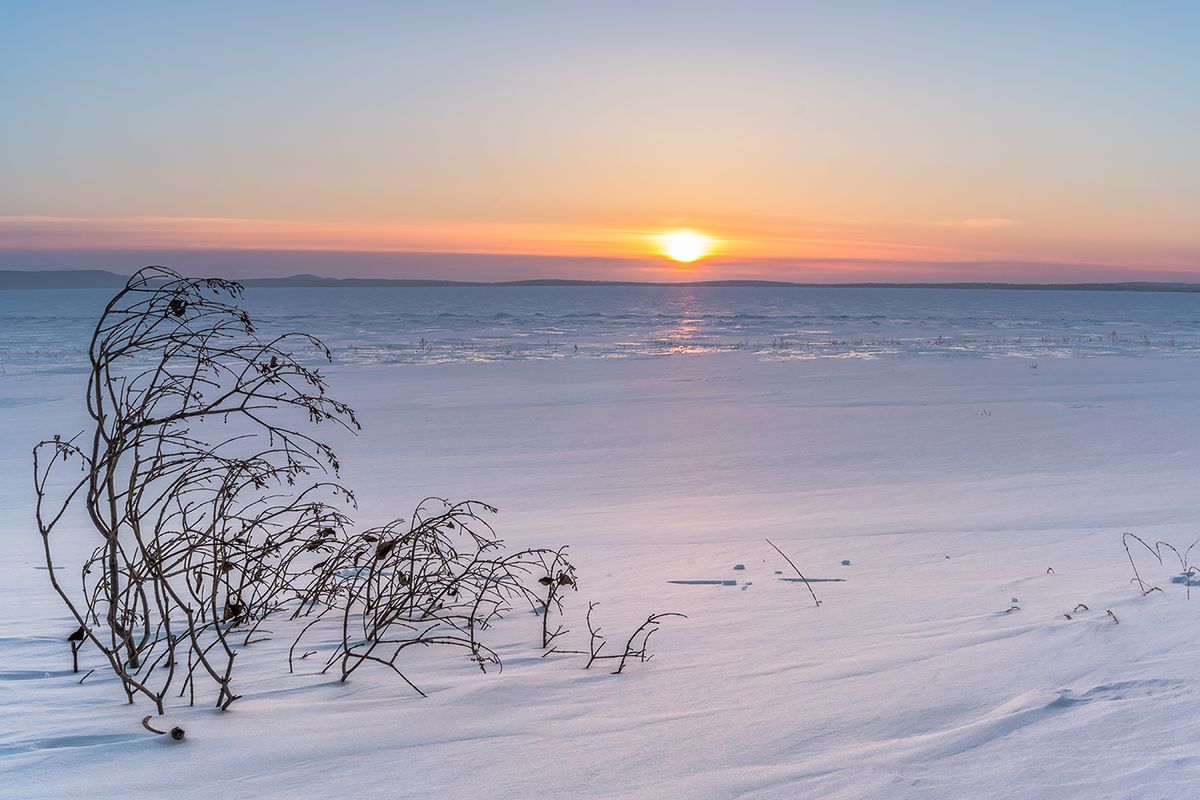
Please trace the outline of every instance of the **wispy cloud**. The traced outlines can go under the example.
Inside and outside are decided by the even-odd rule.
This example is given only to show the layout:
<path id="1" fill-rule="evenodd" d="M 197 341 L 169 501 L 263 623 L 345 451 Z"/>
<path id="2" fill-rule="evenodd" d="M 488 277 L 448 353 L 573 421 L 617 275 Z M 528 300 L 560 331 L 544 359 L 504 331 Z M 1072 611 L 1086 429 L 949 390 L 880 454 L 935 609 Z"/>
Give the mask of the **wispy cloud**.
<path id="1" fill-rule="evenodd" d="M 993 218 L 971 218 L 949 222 L 947 226 L 969 229 L 997 229 L 1008 228 L 1018 225 L 1018 220 L 1007 218 L 991 217 Z"/>
<path id="2" fill-rule="evenodd" d="M 661 231 L 624 227 L 526 223 L 458 222 L 400 223 L 315 220 L 156 216 L 99 218 L 45 216 L 0 216 L 0 249 L 83 249 L 87 248 L 180 249 L 313 250 L 377 252 L 441 252 L 578 256 L 601 255 L 606 257 L 644 255 L 651 251 L 650 238 Z"/>
<path id="3" fill-rule="evenodd" d="M 1004 217 L 978 217 L 943 219 L 893 219 L 819 216 L 812 218 L 812 222 L 836 225 L 869 227 L 883 229 L 896 227 L 945 228 L 972 230 L 988 230 L 1010 228 L 1020 224 L 1020 220 Z M 777 219 L 799 219 L 799 217 L 792 215 L 777 215 Z"/>

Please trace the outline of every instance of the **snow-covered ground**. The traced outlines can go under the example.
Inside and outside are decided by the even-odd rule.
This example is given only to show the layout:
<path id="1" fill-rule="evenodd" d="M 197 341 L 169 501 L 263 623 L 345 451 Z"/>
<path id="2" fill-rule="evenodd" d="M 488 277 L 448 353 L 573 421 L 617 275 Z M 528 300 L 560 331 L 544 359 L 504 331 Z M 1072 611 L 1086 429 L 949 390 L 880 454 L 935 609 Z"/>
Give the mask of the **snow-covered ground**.
<path id="1" fill-rule="evenodd" d="M 1200 537 L 1200 359 L 1175 357 L 763 360 L 748 351 L 624 360 L 565 360 L 333 368 L 331 385 L 365 420 L 364 435 L 336 440 L 365 526 L 405 513 L 426 494 L 483 499 L 500 507 L 497 529 L 513 545 L 569 544 L 580 569 L 580 592 L 568 599 L 569 644 L 583 645 L 586 601 L 614 639 L 654 611 L 683 612 L 652 640 L 656 658 L 617 677 L 570 656 L 539 658 L 536 617 L 519 613 L 497 627 L 492 642 L 506 659 L 504 673 L 483 675 L 459 654 L 414 653 L 408 672 L 431 696 L 422 700 L 391 674 L 363 669 L 344 685 L 309 668 L 287 675 L 288 624 L 238 657 L 240 699 L 229 712 L 175 708 L 164 722 L 188 729 L 182 744 L 146 734 L 138 723 L 152 708 L 123 705 L 120 689 L 99 672 L 78 686 L 64 638 L 73 627 L 48 585 L 31 516 L 28 450 L 39 435 L 82 429 L 80 374 L 0 376 L 0 796 L 14 798 L 577 798 L 1163 798 L 1188 796 L 1200 780 L 1200 662 L 1195 644 L 1200 601 L 1169 581 L 1175 570 L 1141 557 L 1141 572 L 1166 590 L 1143 597 L 1131 583 L 1121 532 L 1185 545 Z M 813 584 L 824 604 L 817 607 L 764 539 L 776 542 L 809 577 L 845 580 Z M 736 579 L 736 586 L 681 585 L 671 580 Z"/>

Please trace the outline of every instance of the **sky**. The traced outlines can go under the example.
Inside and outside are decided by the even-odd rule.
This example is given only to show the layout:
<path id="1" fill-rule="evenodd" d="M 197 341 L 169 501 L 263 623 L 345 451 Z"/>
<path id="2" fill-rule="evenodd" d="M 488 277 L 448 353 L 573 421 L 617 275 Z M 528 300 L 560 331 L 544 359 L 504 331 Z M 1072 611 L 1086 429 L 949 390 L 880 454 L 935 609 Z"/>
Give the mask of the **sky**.
<path id="1" fill-rule="evenodd" d="M 100 267 L 127 272 L 152 261 L 237 276 L 295 274 L 499 280 L 540 277 L 667 280 L 747 278 L 806 281 L 900 280 L 1200 280 L 1200 2 L 703 2 L 571 2 L 366 2 L 0 2 L 0 269 Z M 679 228 L 703 233 L 712 243 L 708 257 L 681 265 L 660 254 L 659 236 Z"/>

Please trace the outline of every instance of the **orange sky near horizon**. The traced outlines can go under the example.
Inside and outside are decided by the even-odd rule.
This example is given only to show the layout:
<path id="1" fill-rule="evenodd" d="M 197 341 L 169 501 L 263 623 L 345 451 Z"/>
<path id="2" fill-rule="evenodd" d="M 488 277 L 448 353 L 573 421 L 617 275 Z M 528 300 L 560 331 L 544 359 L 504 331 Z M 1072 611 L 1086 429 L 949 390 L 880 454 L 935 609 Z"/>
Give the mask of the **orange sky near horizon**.
<path id="1" fill-rule="evenodd" d="M 313 220 L 159 217 L 91 218 L 32 216 L 0 216 L 0 241 L 5 249 L 35 251 L 42 249 L 90 251 L 116 249 L 153 252 L 186 250 L 315 251 L 379 253 L 407 252 L 520 255 L 547 257 L 615 259 L 643 262 L 637 271 L 649 277 L 664 278 L 706 273 L 719 264 L 721 277 L 790 279 L 772 265 L 792 261 L 839 263 L 849 279 L 858 271 L 881 264 L 928 265 L 1010 261 L 1068 265 L 1083 264 L 1186 273 L 1196 265 L 1186 247 L 1163 247 L 1149 258 L 1143 242 L 1058 242 L 1009 218 L 983 218 L 886 221 L 843 219 L 711 222 L 686 218 L 662 219 L 650 224 L 608 224 L 584 225 L 486 222 L 430 223 L 377 223 Z M 661 253 L 660 236 L 677 229 L 692 229 L 712 238 L 712 251 L 691 265 L 672 262 Z"/>

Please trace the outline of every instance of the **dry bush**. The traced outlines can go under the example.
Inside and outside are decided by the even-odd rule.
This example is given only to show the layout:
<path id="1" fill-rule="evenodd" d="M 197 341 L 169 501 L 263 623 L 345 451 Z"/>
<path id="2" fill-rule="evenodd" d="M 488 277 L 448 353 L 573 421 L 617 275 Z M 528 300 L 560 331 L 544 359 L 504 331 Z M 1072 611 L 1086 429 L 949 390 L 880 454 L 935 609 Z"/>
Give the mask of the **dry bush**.
<path id="1" fill-rule="evenodd" d="M 265 339 L 237 303 L 243 288 L 225 279 L 189 279 L 163 267 L 149 267 L 135 274 L 104 309 L 90 342 L 87 408 L 92 426 L 73 437 L 41 441 L 32 451 L 37 520 L 51 582 L 78 625 L 68 639 L 76 672 L 80 647 L 91 644 L 103 655 L 130 702 L 142 694 L 162 713 L 171 690 L 193 705 L 202 686 L 214 691 L 216 707 L 225 709 L 236 699 L 233 670 L 238 650 L 270 634 L 262 626 L 269 618 L 292 619 L 299 629 L 288 655 L 293 667 L 299 645 L 316 630 L 333 630 L 335 644 L 324 665 L 345 680 L 366 663 L 385 665 L 420 692 L 401 668 L 401 655 L 417 646 L 460 647 L 481 670 L 502 662 L 482 636 L 500 617 L 525 604 L 541 617 L 541 647 L 547 651 L 566 630 L 550 623 L 578 582 L 565 548 L 507 551 L 485 518 L 496 510 L 484 503 L 429 498 L 410 517 L 355 534 L 345 510 L 354 506 L 353 494 L 336 480 L 340 462 L 331 447 L 313 436 L 312 427 L 323 423 L 354 432 L 360 426 L 351 407 L 328 396 L 324 377 L 307 361 L 332 357 L 320 340 L 299 331 Z M 59 578 L 53 534 L 71 508 L 81 505 L 99 544 L 79 563 L 80 583 L 72 587 Z M 634 630 L 622 653 L 589 658 L 619 658 L 618 674 L 630 659 L 649 660 L 646 644 L 664 615 L 659 613 Z"/>
<path id="2" fill-rule="evenodd" d="M 564 654 L 587 655 L 588 659 L 584 668 L 589 669 L 599 660 L 618 660 L 618 666 L 611 674 L 617 675 L 622 674 L 630 660 L 646 662 L 652 659 L 653 655 L 649 650 L 649 643 L 651 636 L 659 630 L 663 620 L 674 617 L 684 619 L 688 618 L 685 614 L 674 612 L 653 613 L 632 632 L 625 642 L 623 650 L 619 652 L 602 653 L 608 641 L 602 632 L 602 628 L 593 622 L 592 614 L 598 603 L 589 601 L 586 619 L 589 636 L 588 651 L 553 648 L 543 655 Z"/>
<path id="3" fill-rule="evenodd" d="M 359 426 L 350 407 L 329 397 L 321 373 L 299 361 L 298 351 L 328 359 L 329 351 L 314 337 L 296 332 L 263 340 L 237 303 L 242 287 L 220 279 L 192 280 L 153 266 L 137 273 L 105 308 L 90 342 L 87 406 L 92 428 L 68 440 L 57 436 L 34 447 L 36 516 L 52 583 L 78 624 L 72 648 L 89 641 L 104 655 L 131 702 L 136 693 L 150 698 L 160 713 L 172 686 L 194 698 L 199 680 L 216 687 L 216 704 L 224 709 L 237 697 L 231 686 L 237 629 L 257 624 L 286 605 L 294 594 L 294 560 L 317 543 L 336 536 L 348 520 L 332 502 L 352 502 L 350 492 L 326 477 L 339 469 L 334 451 L 305 431 L 322 421 L 353 430 Z M 51 534 L 75 499 L 79 497 L 100 543 L 82 565 L 80 590 L 70 590 L 57 578 Z M 64 483 L 59 467 L 69 460 L 82 462 L 79 477 Z"/>
<path id="4" fill-rule="evenodd" d="M 293 644 L 290 661 L 293 666 L 297 647 L 313 627 L 330 615 L 338 620 L 342 638 L 326 661 L 325 670 L 336 667 L 343 681 L 367 662 L 388 666 L 418 692 L 422 691 L 399 668 L 400 655 L 414 646 L 444 645 L 464 649 L 483 672 L 489 663 L 501 667 L 500 656 L 482 641 L 482 634 L 498 619 L 521 603 L 532 609 L 562 608 L 556 592 L 542 597 L 540 587 L 557 586 L 567 574 L 573 586 L 574 567 L 566 559 L 564 550 L 527 549 L 508 553 L 483 516 L 497 510 L 478 501 L 452 503 L 440 498 L 428 498 L 417 507 L 409 524 L 401 519 L 344 539 L 314 569 L 314 577 L 303 594 L 295 616 L 312 616 Z"/>
<path id="5" fill-rule="evenodd" d="M 1186 598 L 1190 599 L 1190 590 L 1196 577 L 1200 572 L 1200 567 L 1190 563 L 1190 554 L 1200 541 L 1194 542 L 1182 551 L 1166 541 L 1156 541 L 1152 546 L 1140 537 L 1127 531 L 1122 537 L 1122 542 L 1134 575 L 1130 582 L 1137 584 L 1144 596 L 1156 591 L 1161 592 L 1161 588 L 1146 582 L 1141 577 L 1130 546 L 1131 542 L 1135 542 L 1152 555 L 1159 565 L 1163 565 L 1166 551 L 1173 553 L 1179 563 L 1180 569 L 1179 575 L 1172 579 L 1172 583 L 1182 583 L 1185 587 Z"/>

